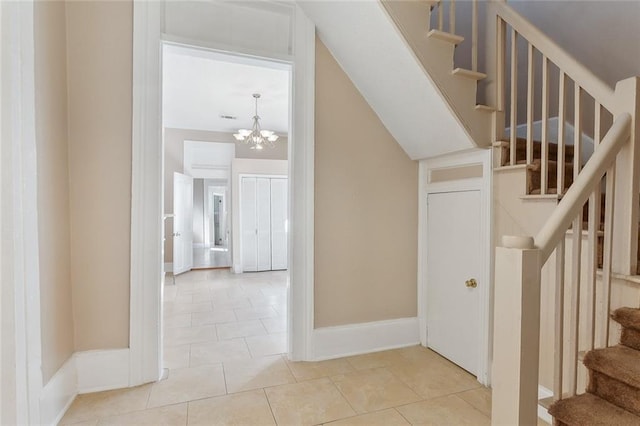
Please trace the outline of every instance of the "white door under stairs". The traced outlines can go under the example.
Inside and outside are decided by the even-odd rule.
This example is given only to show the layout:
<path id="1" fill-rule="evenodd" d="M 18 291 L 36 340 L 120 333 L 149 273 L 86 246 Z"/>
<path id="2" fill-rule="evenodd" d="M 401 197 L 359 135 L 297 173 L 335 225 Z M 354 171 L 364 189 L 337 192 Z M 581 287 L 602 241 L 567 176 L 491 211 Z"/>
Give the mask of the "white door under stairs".
<path id="1" fill-rule="evenodd" d="M 481 334 L 479 310 L 481 298 L 478 286 L 488 285 L 479 279 L 481 275 L 481 255 L 480 190 L 428 194 L 427 212 L 427 346 L 473 374 L 478 375 Z"/>

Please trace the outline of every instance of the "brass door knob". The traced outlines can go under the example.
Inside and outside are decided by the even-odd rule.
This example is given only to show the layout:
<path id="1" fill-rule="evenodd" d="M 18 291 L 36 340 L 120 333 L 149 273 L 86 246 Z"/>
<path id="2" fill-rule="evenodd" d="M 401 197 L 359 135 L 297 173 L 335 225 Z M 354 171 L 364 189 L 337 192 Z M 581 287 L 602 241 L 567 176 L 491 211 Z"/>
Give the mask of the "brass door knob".
<path id="1" fill-rule="evenodd" d="M 465 284 L 467 288 L 476 288 L 477 286 L 477 282 L 474 278 L 468 279 L 470 280 L 465 281 Z"/>

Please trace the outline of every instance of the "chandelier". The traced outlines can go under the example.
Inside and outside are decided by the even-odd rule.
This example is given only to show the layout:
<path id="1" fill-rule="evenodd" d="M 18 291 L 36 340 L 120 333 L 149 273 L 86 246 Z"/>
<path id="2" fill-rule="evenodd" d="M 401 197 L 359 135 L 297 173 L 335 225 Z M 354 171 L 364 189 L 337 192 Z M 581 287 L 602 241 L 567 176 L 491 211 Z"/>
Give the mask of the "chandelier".
<path id="1" fill-rule="evenodd" d="M 251 145 L 249 149 L 261 150 L 266 146 L 270 148 L 275 147 L 274 142 L 279 138 L 273 131 L 261 129 L 259 122 L 260 118 L 258 114 L 257 107 L 258 100 L 261 95 L 257 93 L 252 95 L 255 100 L 255 114 L 253 118 L 253 125 L 251 130 L 247 129 L 239 129 L 237 133 L 233 135 L 238 141 Z"/>

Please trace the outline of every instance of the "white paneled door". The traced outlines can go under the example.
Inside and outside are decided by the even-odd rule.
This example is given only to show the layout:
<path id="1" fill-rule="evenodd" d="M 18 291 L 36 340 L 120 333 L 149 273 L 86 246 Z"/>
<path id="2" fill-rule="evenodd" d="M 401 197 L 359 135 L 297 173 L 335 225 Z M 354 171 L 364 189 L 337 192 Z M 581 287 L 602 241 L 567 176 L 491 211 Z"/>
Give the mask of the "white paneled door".
<path id="1" fill-rule="evenodd" d="M 287 198 L 287 190 L 288 183 L 287 179 L 271 179 L 271 244 L 272 248 L 271 255 L 271 270 L 282 270 L 287 269 L 287 262 L 288 254 L 287 247 L 288 243 L 287 234 L 288 229 L 287 214 L 287 209 L 288 205 Z"/>
<path id="2" fill-rule="evenodd" d="M 183 273 L 192 269 L 193 265 L 193 177 L 174 172 L 174 222 L 173 245 L 173 273 L 176 275 Z"/>
<path id="3" fill-rule="evenodd" d="M 489 284 L 479 281 L 482 271 L 480 259 L 481 241 L 480 190 L 428 194 L 427 202 L 427 346 L 473 374 L 478 374 L 480 349 L 480 292 L 478 287 Z"/>
<path id="4" fill-rule="evenodd" d="M 241 201 L 240 210 L 242 241 L 242 259 L 243 271 L 262 271 L 282 269 L 287 269 L 287 179 L 283 178 L 253 177 L 243 177 L 241 183 Z"/>
<path id="5" fill-rule="evenodd" d="M 271 194 L 270 185 L 271 179 L 267 178 L 256 178 L 256 189 L 257 245 L 257 270 L 262 271 L 271 270 Z"/>
<path id="6" fill-rule="evenodd" d="M 242 243 L 242 263 L 244 271 L 258 271 L 257 252 L 257 212 L 256 189 L 257 183 L 255 178 L 242 178 L 241 188 L 240 215 L 242 234 L 241 245 Z"/>

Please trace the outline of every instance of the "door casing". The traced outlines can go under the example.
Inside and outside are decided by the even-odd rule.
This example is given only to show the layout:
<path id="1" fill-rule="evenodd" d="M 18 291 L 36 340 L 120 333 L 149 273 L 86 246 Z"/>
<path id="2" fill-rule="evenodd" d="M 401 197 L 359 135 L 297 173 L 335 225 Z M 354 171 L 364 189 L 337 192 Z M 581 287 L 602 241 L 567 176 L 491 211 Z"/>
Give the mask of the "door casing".
<path id="1" fill-rule="evenodd" d="M 426 221 L 427 207 L 427 195 L 433 193 L 475 190 L 480 190 L 481 244 L 484 250 L 480 253 L 482 265 L 482 272 L 477 280 L 488 284 L 480 287 L 480 303 L 479 310 L 481 337 L 477 380 L 486 386 L 490 385 L 492 350 L 492 326 L 493 258 L 492 192 L 492 153 L 490 149 L 474 149 L 471 150 L 420 161 L 419 166 L 419 217 L 418 232 L 419 236 L 418 245 L 418 314 L 420 330 L 420 339 L 423 346 L 427 345 L 427 291 L 428 285 L 426 269 L 427 261 L 426 245 L 429 237 L 427 231 Z M 471 165 L 482 165 L 482 176 L 464 179 L 439 182 L 431 182 L 430 176 L 433 170 L 470 166 Z"/>

